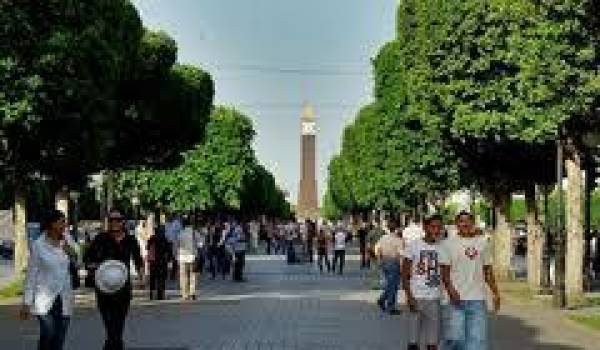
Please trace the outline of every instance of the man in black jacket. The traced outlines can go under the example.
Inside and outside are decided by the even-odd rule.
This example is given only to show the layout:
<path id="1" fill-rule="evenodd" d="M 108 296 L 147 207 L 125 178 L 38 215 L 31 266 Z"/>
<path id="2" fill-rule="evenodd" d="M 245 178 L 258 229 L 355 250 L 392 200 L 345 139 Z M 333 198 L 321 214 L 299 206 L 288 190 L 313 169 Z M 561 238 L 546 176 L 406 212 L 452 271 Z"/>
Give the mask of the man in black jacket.
<path id="1" fill-rule="evenodd" d="M 132 259 L 140 279 L 143 280 L 143 261 L 137 239 L 133 236 L 127 234 L 124 225 L 124 218 L 118 210 L 112 209 L 109 214 L 109 231 L 96 236 L 87 251 L 84 260 L 92 274 L 104 262 L 108 260 L 119 260 L 129 268 Z M 95 288 L 97 304 L 100 313 L 106 330 L 106 339 L 103 350 L 124 350 L 123 332 L 132 297 L 132 285 L 130 275 L 128 275 L 128 279 L 123 288 L 113 294 L 107 294 Z"/>
<path id="2" fill-rule="evenodd" d="M 173 255 L 173 251 L 170 243 L 165 236 L 163 226 L 159 226 L 153 236 L 147 241 L 147 258 L 149 266 L 149 278 L 150 300 L 165 300 L 165 293 L 166 281 L 168 273 L 168 263 L 174 259 Z"/>

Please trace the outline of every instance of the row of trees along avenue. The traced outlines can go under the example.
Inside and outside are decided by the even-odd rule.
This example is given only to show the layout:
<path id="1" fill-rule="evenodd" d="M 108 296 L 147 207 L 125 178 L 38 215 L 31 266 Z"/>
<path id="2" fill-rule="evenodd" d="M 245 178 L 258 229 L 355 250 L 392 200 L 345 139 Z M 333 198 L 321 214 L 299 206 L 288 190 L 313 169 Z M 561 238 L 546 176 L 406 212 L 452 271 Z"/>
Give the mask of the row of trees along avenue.
<path id="1" fill-rule="evenodd" d="M 69 192 L 86 190 L 91 174 L 102 172 L 109 185 L 109 198 L 117 185 L 122 197 L 136 192 L 143 199 L 145 207 L 159 204 L 174 210 L 217 210 L 221 208 L 288 215 L 289 207 L 269 172 L 259 165 L 250 146 L 254 131 L 249 120 L 234 110 L 213 107 L 214 85 L 210 75 L 197 67 L 177 63 L 177 43 L 166 34 L 145 29 L 136 9 L 129 0 L 83 0 L 79 1 L 0 1 L 0 179 L 4 202 L 8 192 L 13 194 L 15 229 L 15 265 L 20 273 L 26 265 L 28 211 L 38 212 L 45 204 L 35 200 L 50 192 L 56 194 L 56 205 L 68 212 Z M 129 179 L 138 173 L 136 182 Z"/>
<path id="2" fill-rule="evenodd" d="M 583 160 L 588 152 L 583 142 L 585 132 L 597 129 L 600 91 L 598 36 L 598 3 L 590 0 L 550 1 L 512 0 L 402 0 L 398 8 L 396 38 L 383 46 L 373 61 L 375 79 L 374 102 L 361 110 L 356 119 L 344 132 L 341 153 L 330 162 L 328 188 L 324 201 L 324 214 L 331 216 L 377 209 L 401 211 L 424 202 L 438 203 L 452 191 L 475 185 L 495 212 L 493 240 L 496 272 L 501 279 L 510 278 L 511 243 L 509 210 L 511 193 L 524 193 L 527 199 L 528 251 L 528 277 L 532 291 L 540 291 L 544 238 L 539 210 L 540 189 L 548 189 L 556 183 L 557 139 L 565 153 L 565 165 L 568 182 L 566 208 L 566 288 L 568 304 L 576 304 L 582 299 L 583 237 L 581 198 Z"/>

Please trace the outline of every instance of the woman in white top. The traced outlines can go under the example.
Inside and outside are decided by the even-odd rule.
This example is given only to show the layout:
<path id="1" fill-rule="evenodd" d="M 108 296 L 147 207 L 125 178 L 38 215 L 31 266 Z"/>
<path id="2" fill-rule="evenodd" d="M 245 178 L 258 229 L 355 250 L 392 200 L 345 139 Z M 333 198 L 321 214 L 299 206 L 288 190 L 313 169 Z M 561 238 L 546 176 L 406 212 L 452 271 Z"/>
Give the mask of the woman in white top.
<path id="1" fill-rule="evenodd" d="M 41 225 L 43 233 L 37 240 L 31 242 L 30 253 L 24 290 L 23 303 L 21 314 L 21 319 L 28 319 L 30 315 L 35 315 L 39 321 L 40 329 L 39 350 L 59 350 L 63 348 L 73 306 L 73 294 L 69 269 L 70 255 L 77 255 L 77 249 L 67 233 L 64 214 L 56 209 L 48 212 Z"/>

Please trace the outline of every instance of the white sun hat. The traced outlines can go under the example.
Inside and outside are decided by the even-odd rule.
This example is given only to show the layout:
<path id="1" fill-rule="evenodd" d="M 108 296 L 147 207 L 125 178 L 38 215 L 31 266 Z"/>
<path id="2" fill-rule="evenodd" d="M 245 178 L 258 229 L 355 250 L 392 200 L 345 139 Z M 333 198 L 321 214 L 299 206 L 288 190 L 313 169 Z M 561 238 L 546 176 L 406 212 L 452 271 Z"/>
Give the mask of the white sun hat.
<path id="1" fill-rule="evenodd" d="M 120 290 L 126 283 L 128 278 L 128 271 L 126 266 L 121 261 L 115 260 L 107 260 L 99 266 L 95 273 L 95 282 L 98 289 L 102 292 L 108 294 L 113 294 Z"/>

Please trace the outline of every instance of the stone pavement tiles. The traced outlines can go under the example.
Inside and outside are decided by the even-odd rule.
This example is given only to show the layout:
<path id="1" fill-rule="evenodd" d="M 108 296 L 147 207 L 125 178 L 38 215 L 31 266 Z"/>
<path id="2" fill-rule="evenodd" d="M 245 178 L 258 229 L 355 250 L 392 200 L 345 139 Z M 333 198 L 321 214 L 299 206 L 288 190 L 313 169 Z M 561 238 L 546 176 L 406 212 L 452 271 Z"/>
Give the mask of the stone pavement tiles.
<path id="1" fill-rule="evenodd" d="M 406 349 L 406 316 L 390 316 L 381 314 L 373 302 L 378 292 L 365 289 L 364 274 L 359 271 L 357 259 L 352 257 L 345 276 L 321 274 L 311 265 L 286 265 L 282 258 L 249 257 L 247 283 L 202 279 L 199 284 L 200 289 L 198 302 L 181 303 L 177 300 L 175 289 L 169 292 L 171 300 L 159 303 L 136 300 L 126 327 L 126 340 L 131 349 L 190 349 L 216 350 L 225 349 L 266 349 L 285 350 L 318 349 L 379 350 Z M 585 345 L 569 346 L 557 334 L 550 343 L 537 329 L 535 323 L 525 323 L 507 313 L 495 318 L 491 331 L 495 349 L 537 349 L 556 350 L 595 349 Z M 97 313 L 91 305 L 79 309 L 69 331 L 67 349 L 101 349 L 103 330 Z M 0 349 L 20 350 L 34 349 L 37 336 L 37 324 L 33 322 L 19 322 L 14 319 L 15 309 L 2 308 L 0 314 Z"/>

